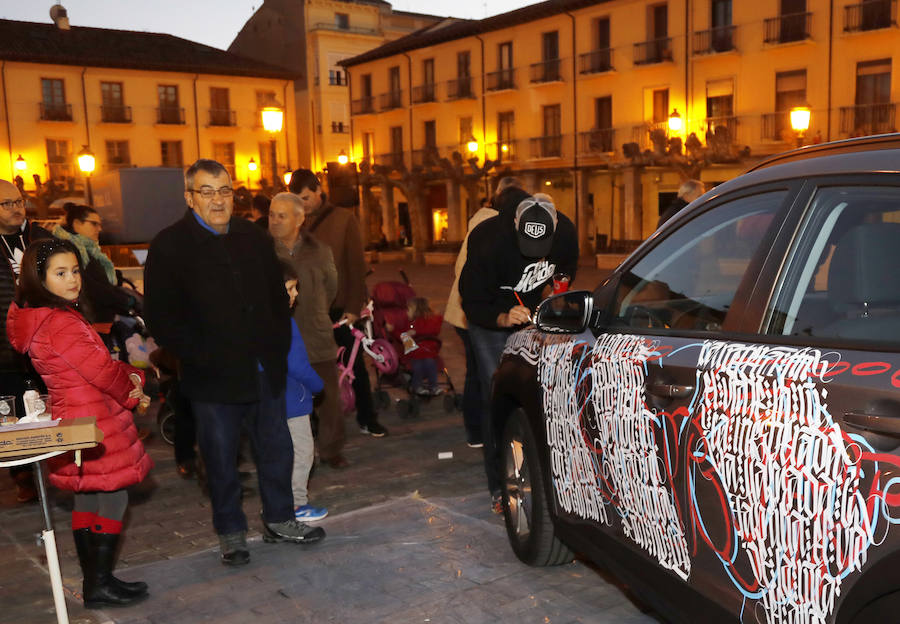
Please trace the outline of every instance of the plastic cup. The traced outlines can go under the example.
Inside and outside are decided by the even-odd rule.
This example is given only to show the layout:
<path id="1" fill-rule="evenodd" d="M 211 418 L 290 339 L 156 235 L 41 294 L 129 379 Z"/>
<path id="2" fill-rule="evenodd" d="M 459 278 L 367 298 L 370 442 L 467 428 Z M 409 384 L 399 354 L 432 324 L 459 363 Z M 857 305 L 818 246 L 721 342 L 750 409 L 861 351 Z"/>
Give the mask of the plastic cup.
<path id="1" fill-rule="evenodd" d="M 19 420 L 16 416 L 15 396 L 11 395 L 0 396 L 0 426 L 14 424 Z"/>
<path id="2" fill-rule="evenodd" d="M 553 277 L 553 293 L 556 294 L 567 292 L 569 288 L 570 276 L 564 273 L 556 273 Z"/>

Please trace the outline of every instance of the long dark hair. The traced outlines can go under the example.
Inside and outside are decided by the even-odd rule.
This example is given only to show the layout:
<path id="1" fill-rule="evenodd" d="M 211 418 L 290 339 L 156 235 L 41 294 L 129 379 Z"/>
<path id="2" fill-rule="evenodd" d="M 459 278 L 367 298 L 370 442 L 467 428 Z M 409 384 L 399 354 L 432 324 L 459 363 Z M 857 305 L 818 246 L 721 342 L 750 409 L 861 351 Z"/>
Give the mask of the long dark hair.
<path id="1" fill-rule="evenodd" d="M 71 202 L 64 203 L 63 209 L 65 212 L 65 223 L 64 227 L 71 233 L 74 233 L 74 229 L 73 225 L 76 220 L 81 221 L 86 221 L 91 214 L 98 214 L 94 209 L 86 205 L 78 204 Z"/>
<path id="2" fill-rule="evenodd" d="M 16 291 L 16 303 L 23 307 L 50 307 L 57 308 L 72 307 L 76 302 L 69 301 L 50 292 L 45 285 L 47 264 L 53 256 L 65 253 L 70 253 L 74 255 L 79 265 L 79 271 L 83 271 L 79 254 L 74 245 L 70 241 L 54 238 L 36 240 L 28 246 L 22 258 L 20 275 Z"/>

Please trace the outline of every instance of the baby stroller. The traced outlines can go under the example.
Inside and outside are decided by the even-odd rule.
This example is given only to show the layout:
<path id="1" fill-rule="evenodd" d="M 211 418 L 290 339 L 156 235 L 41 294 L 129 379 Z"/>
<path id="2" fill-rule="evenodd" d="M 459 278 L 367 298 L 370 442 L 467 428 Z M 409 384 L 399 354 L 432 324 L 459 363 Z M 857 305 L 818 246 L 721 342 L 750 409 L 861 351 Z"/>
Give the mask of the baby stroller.
<path id="1" fill-rule="evenodd" d="M 415 291 L 410 285 L 406 274 L 401 269 L 400 274 L 404 281 L 390 281 L 377 283 L 372 292 L 372 299 L 374 304 L 373 317 L 373 329 L 375 336 L 389 341 L 398 354 L 404 354 L 404 346 L 392 332 L 387 331 L 386 324 L 396 327 L 408 326 L 407 305 L 410 299 L 417 296 Z M 401 355 L 399 369 L 392 375 L 382 374 L 376 370 L 376 383 L 375 400 L 380 408 L 388 408 L 391 403 L 390 395 L 386 392 L 385 386 L 399 387 L 407 393 L 408 397 L 397 401 L 398 415 L 402 418 L 412 418 L 419 415 L 423 401 L 429 401 L 434 397 L 414 395 L 411 386 L 411 373 L 407 359 Z M 448 371 L 439 354 L 441 342 L 437 337 L 428 337 L 429 345 L 437 354 L 436 359 L 440 373 L 439 386 L 443 386 L 443 405 L 446 412 L 461 409 L 462 398 L 456 391 Z"/>

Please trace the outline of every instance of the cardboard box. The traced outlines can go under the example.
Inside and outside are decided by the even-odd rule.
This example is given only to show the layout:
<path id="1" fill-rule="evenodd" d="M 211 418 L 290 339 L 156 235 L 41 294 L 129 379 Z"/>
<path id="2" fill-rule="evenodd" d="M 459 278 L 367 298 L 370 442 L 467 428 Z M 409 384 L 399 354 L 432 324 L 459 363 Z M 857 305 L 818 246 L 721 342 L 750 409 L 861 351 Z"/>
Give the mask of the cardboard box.
<path id="1" fill-rule="evenodd" d="M 35 455 L 58 450 L 70 450 L 94 447 L 103 439 L 103 433 L 96 425 L 94 416 L 75 419 L 12 425 L 0 427 L 0 458 Z"/>

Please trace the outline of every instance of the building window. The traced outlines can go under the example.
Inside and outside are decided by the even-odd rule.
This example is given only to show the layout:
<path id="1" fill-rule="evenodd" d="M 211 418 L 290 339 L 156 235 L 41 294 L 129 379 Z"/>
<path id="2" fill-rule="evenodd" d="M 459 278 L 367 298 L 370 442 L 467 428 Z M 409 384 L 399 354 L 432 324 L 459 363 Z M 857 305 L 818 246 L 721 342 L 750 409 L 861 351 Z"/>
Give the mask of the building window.
<path id="1" fill-rule="evenodd" d="M 859 136 L 895 132 L 895 104 L 890 102 L 891 74 L 891 58 L 879 60 L 862 62 L 857 63 L 855 106 L 851 110 L 841 109 L 841 131 L 854 136 Z"/>
<path id="2" fill-rule="evenodd" d="M 716 140 L 727 143 L 733 143 L 736 137 L 737 127 L 737 119 L 734 115 L 734 87 L 731 79 L 706 82 L 706 107 L 707 143 Z"/>
<path id="3" fill-rule="evenodd" d="M 69 140 L 46 139 L 46 143 L 48 170 L 48 174 L 50 179 L 57 182 L 64 182 L 73 175 L 71 146 Z"/>
<path id="4" fill-rule="evenodd" d="M 391 148 L 388 165 L 398 167 L 402 165 L 403 161 L 403 131 L 402 126 L 394 126 L 390 128 Z"/>
<path id="5" fill-rule="evenodd" d="M 183 168 L 182 141 L 161 141 L 161 162 L 163 167 L 168 167 Z"/>
<path id="6" fill-rule="evenodd" d="M 65 94 L 64 80 L 60 79 L 46 79 L 41 79 L 42 89 L 41 119 L 53 121 L 72 121 L 72 116 L 71 109 L 66 101 Z"/>
<path id="7" fill-rule="evenodd" d="M 363 134 L 362 140 L 363 160 L 373 163 L 375 141 L 375 137 L 374 133 L 369 132 Z"/>
<path id="8" fill-rule="evenodd" d="M 497 118 L 497 142 L 496 160 L 503 161 L 515 160 L 514 128 L 515 116 L 514 111 L 503 111 L 498 113 Z"/>
<path id="9" fill-rule="evenodd" d="M 329 69 L 329 86 L 346 86 L 346 76 L 342 69 Z"/>
<path id="10" fill-rule="evenodd" d="M 473 120 L 471 116 L 459 117 L 459 139 L 460 153 L 464 155 L 467 154 L 467 143 L 474 138 L 473 125 Z"/>
<path id="11" fill-rule="evenodd" d="M 101 117 L 103 122 L 112 123 L 122 123 L 131 121 L 131 111 L 124 106 L 123 85 L 121 82 L 101 82 L 101 96 L 102 100 L 101 111 Z"/>
<path id="12" fill-rule="evenodd" d="M 461 79 L 471 78 L 471 55 L 469 51 L 463 51 L 457 53 L 457 77 Z"/>
<path id="13" fill-rule="evenodd" d="M 230 108 L 230 96 L 228 88 L 214 87 L 210 87 L 210 109 L 209 126 L 231 126 L 235 125 L 235 118 L 234 113 Z"/>
<path id="14" fill-rule="evenodd" d="M 612 114 L 612 95 L 595 98 L 594 112 L 595 114 L 594 128 L 588 135 L 588 144 L 584 151 L 591 153 L 604 152 L 614 152 Z"/>
<path id="15" fill-rule="evenodd" d="M 277 143 L 274 141 L 268 141 L 258 143 L 259 152 L 260 170 L 260 179 L 269 181 L 274 184 L 277 184 Z"/>
<path id="16" fill-rule="evenodd" d="M 669 108 L 669 91 L 667 87 L 666 89 L 657 89 L 653 91 L 652 110 L 652 122 L 655 124 L 668 122 Z"/>
<path id="17" fill-rule="evenodd" d="M 131 166 L 129 145 L 128 141 L 118 140 L 107 140 L 105 143 L 106 147 L 107 165 L 110 170 Z"/>
<path id="18" fill-rule="evenodd" d="M 789 112 L 794 107 L 806 105 L 807 76 L 805 69 L 776 73 L 775 84 L 775 113 L 763 116 L 762 123 L 762 138 L 767 140 L 784 141 L 792 140 L 793 132 L 790 125 Z"/>
<path id="19" fill-rule="evenodd" d="M 224 166 L 233 180 L 236 178 L 235 167 L 235 148 L 233 142 L 213 142 L 213 158 Z"/>
<path id="20" fill-rule="evenodd" d="M 157 121 L 161 124 L 184 124 L 184 119 L 183 110 L 180 108 L 179 101 L 178 85 L 158 85 L 158 110 Z"/>
<path id="21" fill-rule="evenodd" d="M 365 74 L 361 76 L 361 94 L 363 98 L 372 98 L 372 79 L 371 74 Z"/>
<path id="22" fill-rule="evenodd" d="M 346 30 L 350 28 L 349 14 L 343 13 L 335 13 L 335 26 L 339 29 Z"/>

